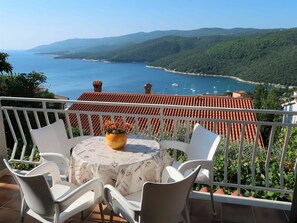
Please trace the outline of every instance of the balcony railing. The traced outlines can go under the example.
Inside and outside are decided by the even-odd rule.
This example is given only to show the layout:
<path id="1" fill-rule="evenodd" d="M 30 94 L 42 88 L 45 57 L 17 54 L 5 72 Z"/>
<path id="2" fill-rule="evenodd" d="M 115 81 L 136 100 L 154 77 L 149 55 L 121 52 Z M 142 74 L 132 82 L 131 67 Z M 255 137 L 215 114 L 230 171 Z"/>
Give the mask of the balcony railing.
<path id="1" fill-rule="evenodd" d="M 114 119 L 119 117 L 133 124 L 133 133 L 151 136 L 157 140 L 172 139 L 189 142 L 194 123 L 198 122 L 212 131 L 222 135 L 223 139 L 215 156 L 216 161 L 221 165 L 215 165 L 215 187 L 230 188 L 239 195 L 247 191 L 270 193 L 279 193 L 281 197 L 292 196 L 294 184 L 294 168 L 297 155 L 294 140 L 296 140 L 295 131 L 297 124 L 282 122 L 284 116 L 295 116 L 297 112 L 250 109 L 238 109 L 211 107 L 180 106 L 151 104 L 117 103 L 86 101 L 42 99 L 6 97 L 0 97 L 0 107 L 3 114 L 3 122 L 0 118 L 0 134 L 5 125 L 6 142 L 9 149 L 9 161 L 26 164 L 36 164 L 40 163 L 35 158 L 38 150 L 32 141 L 29 133 L 32 128 L 40 128 L 53 122 L 60 118 L 64 120 L 70 138 L 77 134 L 81 135 L 85 134 L 96 135 L 103 133 L 103 122 L 108 118 Z M 217 201 L 268 207 L 290 210 L 291 202 L 275 200 L 273 196 L 269 199 L 248 198 L 240 196 L 214 195 Z M 131 112 L 126 113 L 124 109 L 117 109 L 118 112 L 109 112 L 113 109 L 99 112 L 89 109 L 88 111 L 76 110 L 74 105 L 102 106 L 108 108 L 116 107 L 118 108 L 129 107 Z M 257 121 L 257 116 L 273 116 L 276 121 Z M 208 199 L 208 194 L 196 191 L 191 195 L 195 198 L 203 198 Z M 194 112 L 207 113 L 213 115 L 196 117 L 190 116 Z M 137 113 L 133 108 L 142 108 L 149 112 Z M 242 113 L 242 121 L 235 118 L 237 113 Z M 182 110 L 184 115 L 176 116 L 177 112 L 167 112 Z M 71 106 L 72 109 L 63 108 Z M 0 142 L 0 153 L 2 148 Z"/>

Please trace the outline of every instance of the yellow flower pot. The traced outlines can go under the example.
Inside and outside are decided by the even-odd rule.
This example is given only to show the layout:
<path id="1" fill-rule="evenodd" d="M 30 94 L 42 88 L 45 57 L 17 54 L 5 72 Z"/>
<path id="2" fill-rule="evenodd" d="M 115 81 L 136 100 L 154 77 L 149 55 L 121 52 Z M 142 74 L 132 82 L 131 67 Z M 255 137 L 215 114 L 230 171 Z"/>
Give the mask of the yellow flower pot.
<path id="1" fill-rule="evenodd" d="M 106 136 L 106 142 L 109 147 L 113 149 L 118 150 L 123 149 L 126 144 L 128 136 L 128 134 L 126 133 L 117 134 L 113 134 L 107 133 Z"/>

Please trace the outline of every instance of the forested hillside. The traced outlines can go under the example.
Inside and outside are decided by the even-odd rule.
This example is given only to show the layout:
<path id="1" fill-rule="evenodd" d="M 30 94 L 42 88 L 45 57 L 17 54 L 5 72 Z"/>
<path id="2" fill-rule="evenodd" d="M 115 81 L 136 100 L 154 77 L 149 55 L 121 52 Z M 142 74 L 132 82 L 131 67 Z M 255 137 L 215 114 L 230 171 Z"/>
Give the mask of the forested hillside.
<path id="1" fill-rule="evenodd" d="M 257 35 L 250 37 L 244 37 L 219 43 L 204 50 L 195 48 L 189 51 L 183 52 L 152 62 L 151 65 L 179 71 L 183 72 L 187 72 L 207 74 L 226 75 L 238 77 L 244 80 L 251 81 L 279 84 L 291 86 L 292 85 L 297 86 L 297 29 L 291 29 L 272 33 Z"/>
<path id="2" fill-rule="evenodd" d="M 98 60 L 102 59 L 119 62 L 151 62 L 170 56 L 184 52 L 187 52 L 193 49 L 200 50 L 204 50 L 221 42 L 232 39 L 237 38 L 232 36 L 219 36 L 197 37 L 189 37 L 189 38 L 173 36 L 168 36 L 170 37 L 165 37 L 148 41 L 130 46 L 108 51 L 85 51 L 74 53 L 61 55 L 57 58 L 75 58 L 98 59 Z"/>

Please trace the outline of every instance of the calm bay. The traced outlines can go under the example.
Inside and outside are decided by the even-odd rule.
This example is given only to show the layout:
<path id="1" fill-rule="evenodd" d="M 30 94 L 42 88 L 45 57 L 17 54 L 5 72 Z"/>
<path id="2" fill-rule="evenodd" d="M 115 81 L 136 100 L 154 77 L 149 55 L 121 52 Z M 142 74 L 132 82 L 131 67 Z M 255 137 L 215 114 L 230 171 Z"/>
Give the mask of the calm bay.
<path id="1" fill-rule="evenodd" d="M 144 93 L 144 85 L 148 83 L 152 84 L 152 89 L 153 93 L 158 94 L 196 95 L 203 94 L 222 94 L 228 90 L 232 91 L 237 90 L 243 90 L 250 91 L 254 90 L 255 85 L 230 78 L 209 76 L 200 76 L 171 73 L 160 69 L 155 69 L 147 68 L 145 63 L 111 63 L 95 61 L 80 60 L 54 59 L 54 55 L 37 55 L 31 52 L 25 51 L 4 51 L 9 54 L 8 62 L 12 64 L 14 73 L 28 73 L 32 71 L 43 72 L 47 77 L 47 82 L 45 87 L 56 94 L 68 97 L 71 99 L 77 99 L 84 91 L 93 91 L 92 84 L 94 80 L 99 80 L 103 81 L 102 92 L 133 93 Z"/>

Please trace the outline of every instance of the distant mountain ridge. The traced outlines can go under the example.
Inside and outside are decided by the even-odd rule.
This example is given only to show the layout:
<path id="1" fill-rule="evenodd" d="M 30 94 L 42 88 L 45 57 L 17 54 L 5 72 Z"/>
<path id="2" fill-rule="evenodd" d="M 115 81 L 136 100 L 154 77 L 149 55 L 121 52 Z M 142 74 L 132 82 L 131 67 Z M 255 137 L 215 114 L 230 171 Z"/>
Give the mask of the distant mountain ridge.
<path id="1" fill-rule="evenodd" d="M 202 36 L 225 35 L 245 35 L 259 33 L 268 32 L 272 30 L 270 29 L 239 28 L 226 29 L 220 28 L 200 28 L 202 29 L 188 30 L 177 30 L 159 31 L 147 32 L 149 33 L 141 32 L 121 36 L 100 38 L 86 39 L 71 39 L 55 42 L 51 44 L 38 46 L 29 50 L 38 53 L 60 53 L 60 54 L 73 52 L 84 51 L 88 49 L 96 47 L 105 50 L 104 48 L 119 48 L 125 46 L 143 42 L 149 40 L 160 38 L 166 36 L 196 37 Z"/>

